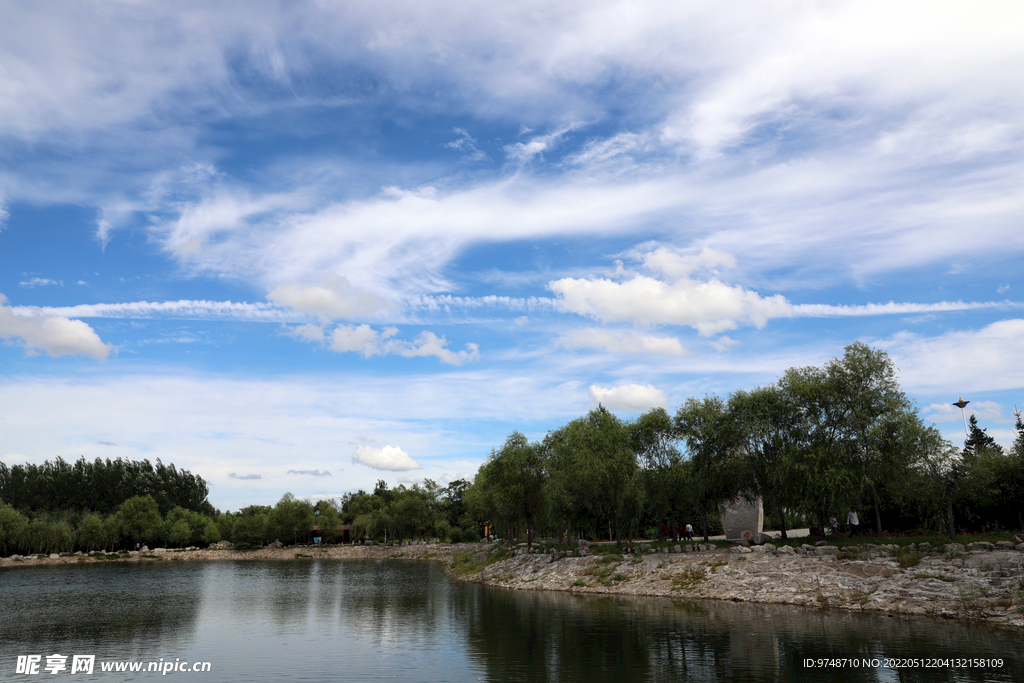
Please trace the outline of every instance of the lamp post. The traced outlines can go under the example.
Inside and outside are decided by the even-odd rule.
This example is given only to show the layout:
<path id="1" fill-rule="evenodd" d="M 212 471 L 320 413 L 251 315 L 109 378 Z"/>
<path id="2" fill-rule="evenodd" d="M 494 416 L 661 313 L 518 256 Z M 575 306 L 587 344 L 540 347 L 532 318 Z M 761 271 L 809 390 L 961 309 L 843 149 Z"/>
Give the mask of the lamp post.
<path id="1" fill-rule="evenodd" d="M 965 431 L 965 435 L 969 438 L 970 435 L 968 429 L 964 409 L 971 402 L 963 400 L 961 396 L 958 401 L 952 404 L 953 405 L 960 408 L 962 413 L 962 417 L 964 422 Z"/>

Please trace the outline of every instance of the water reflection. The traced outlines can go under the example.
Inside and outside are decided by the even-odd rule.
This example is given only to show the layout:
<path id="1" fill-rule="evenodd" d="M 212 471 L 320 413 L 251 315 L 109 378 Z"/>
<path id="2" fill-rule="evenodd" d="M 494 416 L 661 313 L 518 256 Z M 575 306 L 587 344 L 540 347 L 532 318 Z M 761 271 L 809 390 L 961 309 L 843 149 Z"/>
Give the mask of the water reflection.
<path id="1" fill-rule="evenodd" d="M 729 603 L 694 603 L 502 590 L 449 581 L 436 564 L 398 561 L 295 561 L 283 562 L 159 563 L 18 568 L 0 572 L 0 679 L 9 678 L 17 654 L 53 652 L 96 654 L 99 659 L 146 659 L 178 657 L 214 662 L 214 681 L 379 679 L 396 677 L 417 681 L 618 681 L 622 680 L 775 681 L 1024 681 L 1021 634 L 987 628 L 844 613 Z M 1002 657 L 1003 669 L 806 669 L 803 660 L 825 658 L 940 657 Z"/>
<path id="2" fill-rule="evenodd" d="M 202 568 L 196 565 L 134 564 L 117 564 L 58 565 L 16 569 L 0 572 L 0 640 L 6 652 L 53 652 L 71 641 L 82 651 L 107 651 L 112 645 L 125 656 L 154 651 L 157 644 L 179 640 L 194 631 L 199 614 Z"/>

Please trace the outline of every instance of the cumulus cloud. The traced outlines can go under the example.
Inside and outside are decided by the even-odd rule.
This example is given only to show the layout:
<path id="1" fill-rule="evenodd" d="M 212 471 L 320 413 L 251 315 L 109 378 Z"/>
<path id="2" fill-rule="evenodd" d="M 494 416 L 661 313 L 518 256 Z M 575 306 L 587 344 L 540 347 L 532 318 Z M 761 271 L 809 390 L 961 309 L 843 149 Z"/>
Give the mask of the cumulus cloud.
<path id="1" fill-rule="evenodd" d="M 377 448 L 366 446 L 358 446 L 355 454 L 351 460 L 355 463 L 362 464 L 375 469 L 394 471 L 402 471 L 423 469 L 411 456 L 400 448 L 387 445 L 381 448 Z"/>
<path id="2" fill-rule="evenodd" d="M 606 388 L 595 384 L 590 386 L 590 394 L 594 405 L 601 404 L 610 409 L 631 412 L 641 412 L 656 407 L 667 408 L 668 404 L 667 394 L 651 385 L 629 384 Z"/>
<path id="3" fill-rule="evenodd" d="M 719 266 L 731 266 L 734 262 L 730 255 L 708 249 L 695 256 L 683 256 L 662 248 L 642 255 L 641 259 L 644 266 L 661 274 L 665 279 L 622 272 L 630 278 L 620 282 L 606 278 L 565 278 L 550 282 L 548 286 L 559 298 L 559 304 L 564 310 L 608 322 L 629 322 L 658 325 L 686 325 L 695 328 L 701 335 L 708 336 L 746 324 L 762 327 L 773 317 L 792 317 L 792 305 L 781 295 L 765 297 L 737 285 L 728 285 L 715 278 L 700 280 L 690 276 L 698 270 L 706 270 Z"/>
<path id="4" fill-rule="evenodd" d="M 556 339 L 557 344 L 568 349 L 597 349 L 616 353 L 661 356 L 681 356 L 687 354 L 686 350 L 677 338 L 642 335 L 627 331 L 618 331 L 594 328 L 574 330 Z"/>
<path id="5" fill-rule="evenodd" d="M 311 470 L 288 470 L 286 474 L 293 475 L 309 476 L 320 477 L 327 477 L 332 476 L 330 471 L 324 470 L 315 469 Z"/>
<path id="6" fill-rule="evenodd" d="M 41 350 L 54 357 L 69 355 L 85 355 L 100 360 L 105 360 L 113 348 L 110 344 L 104 343 L 93 329 L 86 323 L 61 316 L 48 315 L 30 316 L 20 315 L 10 307 L 6 306 L 7 298 L 0 293 L 0 339 L 20 339 L 20 343 L 31 356 Z"/>
<path id="7" fill-rule="evenodd" d="M 267 296 L 271 301 L 300 311 L 322 315 L 330 319 L 339 319 L 370 316 L 386 311 L 394 311 L 394 305 L 380 298 L 353 286 L 346 277 L 331 274 L 324 277 L 320 286 L 302 286 L 295 284 L 282 285 L 272 290 Z"/>
<path id="8" fill-rule="evenodd" d="M 954 398 L 961 393 L 1017 389 L 1024 385 L 1024 366 L 1021 362 L 1021 350 L 1024 346 L 1024 319 L 1008 319 L 993 323 L 977 330 L 956 330 L 932 337 L 905 332 L 872 343 L 888 352 L 900 370 L 901 382 L 911 390 L 942 391 Z"/>

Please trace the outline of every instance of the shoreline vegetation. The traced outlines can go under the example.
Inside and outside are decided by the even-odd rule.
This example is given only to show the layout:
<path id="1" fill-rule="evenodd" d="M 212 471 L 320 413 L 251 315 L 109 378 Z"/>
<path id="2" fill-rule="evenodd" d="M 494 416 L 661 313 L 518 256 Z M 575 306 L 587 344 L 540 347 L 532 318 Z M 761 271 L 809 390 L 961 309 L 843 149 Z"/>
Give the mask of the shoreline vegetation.
<path id="1" fill-rule="evenodd" d="M 623 552 L 614 544 L 592 544 L 577 548 L 548 544 L 460 543 L 407 542 L 397 545 L 288 546 L 243 550 L 224 548 L 131 551 L 2 558 L 0 568 L 111 562 L 282 560 L 429 560 L 441 562 L 447 573 L 455 579 L 515 590 L 567 591 L 584 594 L 656 597 L 687 601 L 710 600 L 761 603 L 976 622 L 1024 630 L 1024 544 L 1011 540 L 934 545 L 927 541 L 877 544 L 868 541 L 813 545 L 793 541 L 746 546 L 732 542 L 674 544 L 643 542 L 632 544 L 633 553 Z"/>

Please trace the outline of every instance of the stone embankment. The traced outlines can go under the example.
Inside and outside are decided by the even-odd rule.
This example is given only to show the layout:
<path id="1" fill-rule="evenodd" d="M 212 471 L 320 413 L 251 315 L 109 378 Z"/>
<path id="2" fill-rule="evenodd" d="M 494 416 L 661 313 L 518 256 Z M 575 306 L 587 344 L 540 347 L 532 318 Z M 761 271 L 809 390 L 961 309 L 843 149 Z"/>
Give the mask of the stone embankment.
<path id="1" fill-rule="evenodd" d="M 950 544 L 941 549 L 919 546 L 862 545 L 845 547 L 804 545 L 799 548 L 769 545 L 723 548 L 710 544 L 680 545 L 662 552 L 640 545 L 633 554 L 596 553 L 519 547 L 508 550 L 497 544 L 414 544 L 395 546 L 284 547 L 242 551 L 225 548 L 145 551 L 119 555 L 115 561 L 82 555 L 2 558 L 0 567 L 97 562 L 334 559 L 428 559 L 442 561 L 453 575 L 466 580 L 518 590 L 550 590 L 600 594 L 667 597 L 690 600 L 722 600 L 795 605 L 872 612 L 983 621 L 1019 629 L 1024 628 L 1024 545 L 1005 542 L 994 545 L 988 543 Z"/>
<path id="2" fill-rule="evenodd" d="M 904 547 L 868 545 L 839 548 L 832 546 L 739 546 L 719 549 L 711 545 L 676 546 L 668 552 L 641 552 L 624 555 L 589 555 L 584 552 L 533 554 L 519 547 L 509 559 L 487 566 L 473 578 L 487 584 L 527 590 L 569 590 L 582 593 L 603 593 L 782 604 L 983 621 L 1024 629 L 1024 544 L 1001 543 L 997 547 L 989 543 L 951 544 L 937 550 L 925 544 Z"/>

